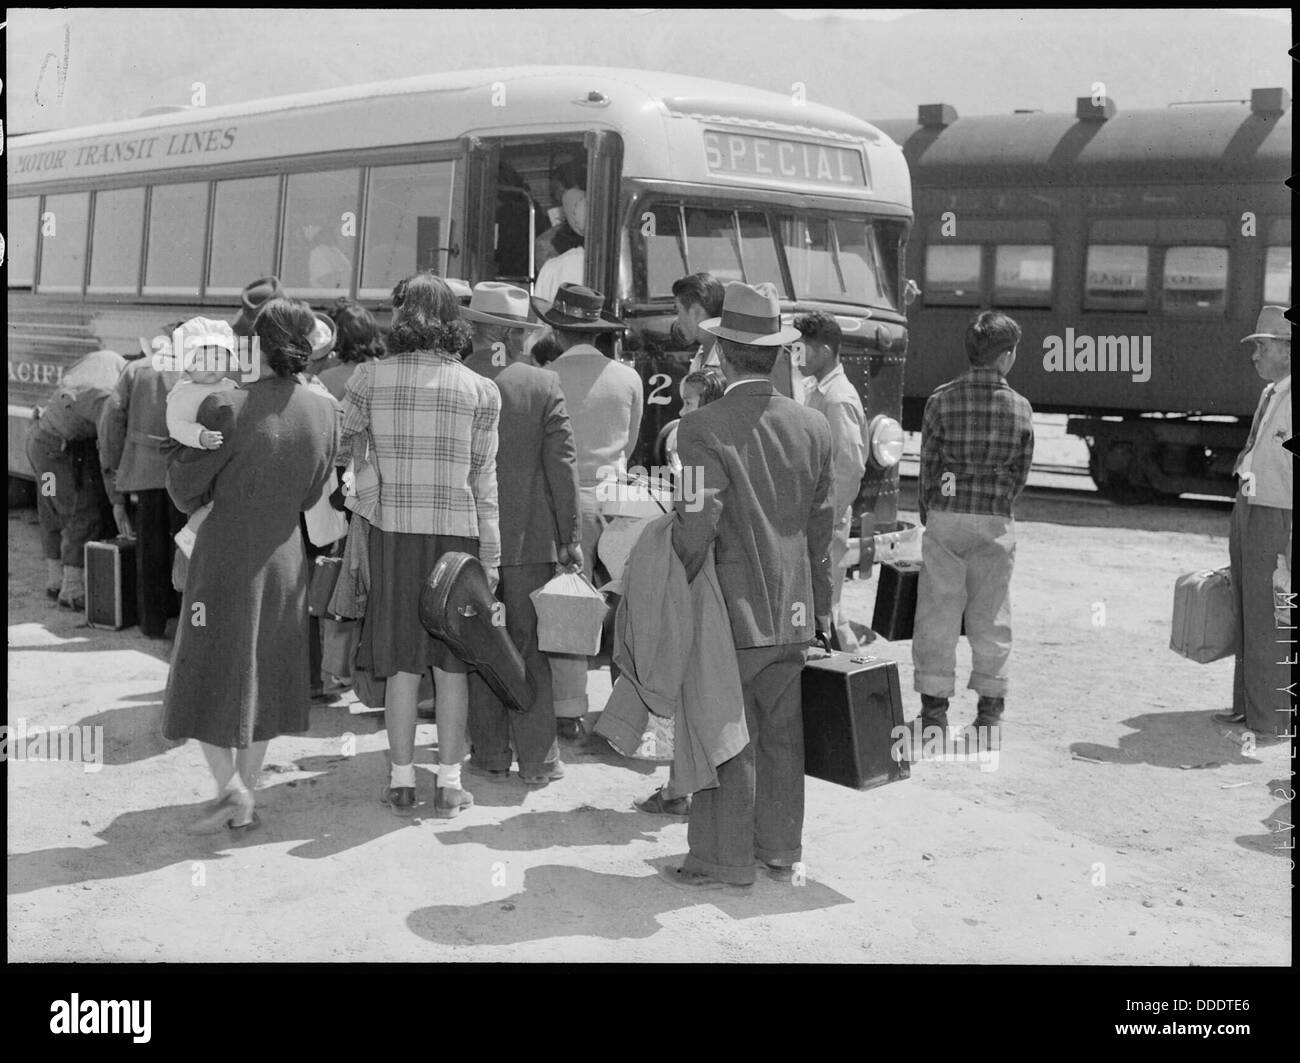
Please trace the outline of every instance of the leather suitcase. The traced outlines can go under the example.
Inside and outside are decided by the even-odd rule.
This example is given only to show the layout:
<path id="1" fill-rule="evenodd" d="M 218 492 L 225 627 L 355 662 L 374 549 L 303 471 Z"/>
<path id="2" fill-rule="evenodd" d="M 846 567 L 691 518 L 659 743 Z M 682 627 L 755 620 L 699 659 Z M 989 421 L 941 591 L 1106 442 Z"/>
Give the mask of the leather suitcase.
<path id="1" fill-rule="evenodd" d="M 136 577 L 136 543 L 134 539 L 119 537 L 113 540 L 85 543 L 85 596 L 86 623 L 93 628 L 116 630 L 138 624 Z"/>
<path id="2" fill-rule="evenodd" d="M 1170 648 L 1182 656 L 1199 663 L 1208 663 L 1236 654 L 1240 633 L 1229 567 L 1215 571 L 1204 571 L 1185 574 L 1177 579 L 1175 586 Z"/>
<path id="3" fill-rule="evenodd" d="M 801 676 L 806 775 L 861 790 L 908 778 L 911 772 L 907 759 L 894 760 L 893 751 L 897 745 L 895 727 L 905 727 L 897 663 L 873 656 L 835 653 L 806 660 Z"/>
<path id="4" fill-rule="evenodd" d="M 477 670 L 502 703 L 514 711 L 525 712 L 532 707 L 536 692 L 521 655 L 509 636 L 504 620 L 504 609 L 489 589 L 485 571 L 479 560 L 468 553 L 451 551 L 442 555 L 427 578 L 419 598 L 419 618 L 429 634 L 447 643 L 458 657 Z"/>
<path id="5" fill-rule="evenodd" d="M 891 642 L 913 638 L 919 590 L 920 563 L 908 561 L 886 562 L 882 561 L 871 629 Z M 963 614 L 960 635 L 966 634 Z"/>

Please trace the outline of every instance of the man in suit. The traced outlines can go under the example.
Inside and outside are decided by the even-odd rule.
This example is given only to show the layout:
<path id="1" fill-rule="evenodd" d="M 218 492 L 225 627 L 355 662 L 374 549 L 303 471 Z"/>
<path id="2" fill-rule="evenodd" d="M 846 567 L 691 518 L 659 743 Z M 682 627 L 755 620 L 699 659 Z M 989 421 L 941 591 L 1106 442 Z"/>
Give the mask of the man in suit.
<path id="1" fill-rule="evenodd" d="M 830 628 L 831 590 L 829 551 L 834 522 L 830 428 L 825 418 L 777 392 L 770 377 L 780 347 L 801 338 L 797 328 L 782 328 L 776 295 L 742 284 L 727 286 L 721 317 L 701 322 L 700 329 L 718 338 L 727 387 L 722 398 L 682 418 L 677 445 L 684 466 L 697 468 L 695 498 L 677 500 L 673 544 L 690 580 L 699 573 L 713 545 L 719 583 L 728 606 L 740 673 L 749 743 L 741 753 L 718 766 L 718 787 L 694 794 L 688 830 L 689 852 L 682 866 L 664 871 L 669 881 L 687 887 L 749 886 L 756 880 L 756 860 L 783 878 L 800 859 L 804 801 L 804 757 L 800 676 L 804 652 L 815 633 L 825 641 Z"/>
<path id="2" fill-rule="evenodd" d="M 1255 331 L 1241 341 L 1250 343 L 1254 371 L 1269 384 L 1261 394 L 1247 442 L 1233 470 L 1240 480 L 1231 518 L 1229 545 L 1232 590 L 1235 596 L 1239 638 L 1235 657 L 1232 712 L 1215 715 L 1219 722 L 1242 725 L 1254 733 L 1257 745 L 1272 744 L 1289 738 L 1295 731 L 1289 672 L 1295 656 L 1281 632 L 1291 630 L 1291 555 L 1293 492 L 1293 459 L 1283 446 L 1292 436 L 1291 389 L 1291 325 L 1282 306 L 1264 306 Z"/>
<path id="3" fill-rule="evenodd" d="M 550 326 L 563 353 L 546 367 L 557 374 L 572 423 L 579 479 L 582 520 L 581 550 L 584 575 L 592 579 L 597 546 L 604 523 L 599 504 L 600 483 L 616 479 L 621 468 L 625 468 L 638 439 L 644 400 L 643 384 L 637 372 L 598 349 L 598 344 L 609 341 L 626 327 L 603 310 L 604 297 L 600 292 L 572 283 L 561 284 L 553 303 L 533 298 L 533 305 L 542 321 Z M 581 741 L 586 734 L 582 721 L 588 707 L 586 691 L 587 657 L 554 654 L 551 660 L 558 734 L 564 740 Z"/>
<path id="4" fill-rule="evenodd" d="M 176 536 L 187 521 L 171 500 L 165 487 L 167 466 L 165 451 L 170 442 L 166 419 L 166 396 L 182 374 L 157 368 L 146 340 L 140 340 L 146 357 L 128 363 L 105 405 L 101 423 L 101 463 L 112 473 L 115 489 L 129 500 L 128 513 L 137 536 L 136 589 L 140 633 L 152 638 L 164 638 L 168 620 L 179 615 L 181 599 L 171 585 Z M 163 327 L 162 336 L 169 337 L 182 326 L 180 322 Z"/>
<path id="5" fill-rule="evenodd" d="M 522 350 L 525 334 L 543 327 L 528 320 L 529 298 L 525 290 L 499 281 L 476 285 L 469 305 L 460 312 L 473 329 L 473 350 L 465 365 L 495 382 L 501 397 L 497 467 L 501 545 L 499 596 L 504 605 L 507 631 L 523 657 L 537 697 L 528 713 L 509 712 L 478 674 L 469 676 L 469 730 L 472 748 L 470 771 L 504 779 L 509 773 L 514 748 L 523 782 L 537 787 L 564 776 L 558 752 L 551 672 L 547 657 L 538 649 L 537 618 L 530 594 L 550 580 L 556 562 L 575 569 L 583 564 L 581 515 L 573 433 L 557 375 L 526 364 Z"/>

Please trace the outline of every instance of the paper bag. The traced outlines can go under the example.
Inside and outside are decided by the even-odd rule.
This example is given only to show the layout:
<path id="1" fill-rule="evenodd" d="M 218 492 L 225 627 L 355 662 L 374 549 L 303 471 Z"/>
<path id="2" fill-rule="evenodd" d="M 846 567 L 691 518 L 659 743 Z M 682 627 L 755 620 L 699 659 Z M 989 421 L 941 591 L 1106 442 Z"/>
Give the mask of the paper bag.
<path id="1" fill-rule="evenodd" d="M 538 647 L 542 652 L 591 656 L 599 653 L 602 627 L 608 608 L 603 597 L 582 574 L 565 572 L 557 576 L 530 595 L 538 616 Z"/>

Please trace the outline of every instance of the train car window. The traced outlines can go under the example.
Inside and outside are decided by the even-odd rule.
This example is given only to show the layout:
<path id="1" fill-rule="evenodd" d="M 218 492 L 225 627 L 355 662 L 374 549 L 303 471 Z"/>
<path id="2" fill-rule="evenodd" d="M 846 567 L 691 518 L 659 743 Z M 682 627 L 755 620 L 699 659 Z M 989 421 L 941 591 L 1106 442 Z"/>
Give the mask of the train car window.
<path id="1" fill-rule="evenodd" d="M 982 249 L 980 245 L 960 244 L 931 244 L 926 247 L 924 297 L 927 304 L 938 305 L 979 305 L 981 298 L 981 271 Z"/>
<path id="2" fill-rule="evenodd" d="M 279 204 L 280 176 L 264 176 L 216 182 L 212 249 L 207 288 L 209 294 L 227 295 L 238 294 L 250 280 L 274 272 L 275 240 Z"/>
<path id="3" fill-rule="evenodd" d="M 372 168 L 368 174 L 365 237 L 360 295 L 374 297 L 386 296 L 399 280 L 426 269 L 443 274 L 448 243 L 454 168 L 452 160 Z"/>
<path id="4" fill-rule="evenodd" d="M 995 247 L 994 284 L 994 304 L 1033 307 L 1047 307 L 1051 305 L 1053 266 L 1053 248 L 1050 244 L 1038 245 L 1003 244 Z"/>
<path id="5" fill-rule="evenodd" d="M 42 248 L 39 288 L 49 292 L 82 292 L 89 213 L 89 197 L 87 193 L 46 196 L 43 215 L 41 220 Z"/>
<path id="6" fill-rule="evenodd" d="M 724 284 L 744 281 L 734 214 L 730 211 L 687 206 L 684 211 L 686 224 L 686 249 L 691 272 L 707 271 Z"/>
<path id="7" fill-rule="evenodd" d="M 286 288 L 307 299 L 347 295 L 351 288 L 352 267 L 357 249 L 359 174 L 357 169 L 294 174 L 289 176 L 280 277 Z"/>
<path id="8" fill-rule="evenodd" d="M 663 203 L 650 206 L 641 212 L 637 229 L 641 236 L 646 266 L 647 290 L 647 298 L 670 297 L 673 283 L 690 272 L 686 264 L 684 237 L 680 205 Z"/>
<path id="9" fill-rule="evenodd" d="M 1166 313 L 1184 315 L 1221 315 L 1225 309 L 1228 256 L 1227 248 L 1217 247 L 1179 246 L 1166 248 L 1164 263 L 1162 291 L 1162 307 Z"/>
<path id="10" fill-rule="evenodd" d="M 1148 277 L 1149 247 L 1134 245 L 1094 244 L 1088 247 L 1085 271 L 1086 275 L 1083 310 L 1121 310 L 1144 311 L 1148 308 Z"/>
<path id="11" fill-rule="evenodd" d="M 96 193 L 88 291 L 107 293 L 136 294 L 139 284 L 139 269 L 143 237 L 145 189 L 141 187 Z"/>
<path id="12" fill-rule="evenodd" d="M 25 197 L 8 200 L 6 237 L 7 269 L 7 285 L 11 288 L 31 288 L 34 277 L 39 218 L 39 197 Z"/>
<path id="13" fill-rule="evenodd" d="M 749 284 L 772 282 L 780 292 L 786 287 L 767 215 L 756 212 L 740 212 L 738 216 L 744 271 Z"/>
<path id="14" fill-rule="evenodd" d="M 1264 302 L 1268 304 L 1289 306 L 1291 302 L 1291 261 L 1292 249 L 1289 244 L 1285 246 L 1272 246 L 1267 249 L 1265 265 Z"/>
<path id="15" fill-rule="evenodd" d="M 150 197 L 149 230 L 144 290 L 146 294 L 197 296 L 200 291 L 209 188 L 208 182 L 153 186 Z"/>

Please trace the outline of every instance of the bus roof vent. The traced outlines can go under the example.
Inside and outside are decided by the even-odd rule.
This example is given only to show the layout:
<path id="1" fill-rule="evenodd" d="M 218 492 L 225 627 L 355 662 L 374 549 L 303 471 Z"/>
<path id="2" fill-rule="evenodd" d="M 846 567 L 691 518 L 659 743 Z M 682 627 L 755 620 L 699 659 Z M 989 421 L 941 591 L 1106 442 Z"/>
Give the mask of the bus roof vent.
<path id="1" fill-rule="evenodd" d="M 918 109 L 918 124 L 923 127 L 932 128 L 943 128 L 956 122 L 958 115 L 954 106 L 943 103 L 920 105 Z"/>
<path id="2" fill-rule="evenodd" d="M 161 105 L 144 110 L 137 116 L 141 118 L 153 117 L 186 111 L 192 109 L 189 105 Z"/>
<path id="3" fill-rule="evenodd" d="M 1269 88 L 1253 89 L 1251 93 L 1251 109 L 1252 113 L 1263 116 L 1278 116 L 1284 113 L 1289 107 L 1291 99 L 1285 88 L 1275 87 Z"/>
<path id="4" fill-rule="evenodd" d="M 1099 103 L 1092 97 L 1079 97 L 1076 101 L 1076 118 L 1080 121 L 1104 122 L 1118 112 L 1114 101 L 1106 96 L 1102 96 Z"/>

